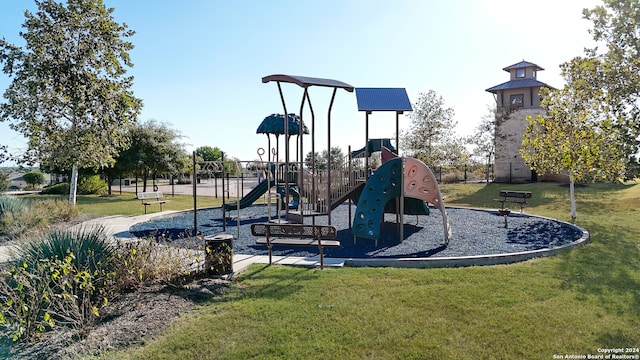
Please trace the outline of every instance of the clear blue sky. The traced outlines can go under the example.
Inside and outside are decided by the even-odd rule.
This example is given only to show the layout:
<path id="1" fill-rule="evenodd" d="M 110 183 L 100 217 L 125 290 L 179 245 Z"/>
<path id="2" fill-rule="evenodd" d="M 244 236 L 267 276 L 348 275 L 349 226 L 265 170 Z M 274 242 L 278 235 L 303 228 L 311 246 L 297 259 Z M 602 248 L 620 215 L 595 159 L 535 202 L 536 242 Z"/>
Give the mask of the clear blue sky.
<path id="1" fill-rule="evenodd" d="M 405 87 L 412 102 L 422 93 L 432 89 L 444 98 L 446 106 L 454 109 L 459 135 L 470 134 L 495 99 L 485 89 L 508 80 L 508 73 L 501 69 L 525 59 L 546 69 L 538 74 L 537 79 L 555 87 L 563 86 L 558 65 L 582 54 L 593 42 L 587 31 L 592 24 L 582 18 L 582 10 L 602 3 L 595 0 L 462 0 L 440 1 L 325 0 L 321 1 L 280 0 L 266 1 L 235 1 L 197 0 L 181 1 L 105 0 L 106 6 L 115 8 L 114 18 L 137 33 L 131 40 L 136 47 L 130 54 L 135 66 L 128 73 L 134 76 L 134 94 L 145 102 L 140 121 L 153 119 L 164 122 L 181 133 L 189 151 L 202 145 L 216 146 L 240 160 L 255 160 L 257 147 L 267 147 L 266 136 L 254 133 L 266 115 L 283 112 L 276 83 L 261 84 L 262 76 L 281 73 L 339 80 L 357 87 Z M 332 114 L 332 146 L 359 148 L 364 145 L 365 115 L 357 111 L 355 93 L 338 91 Z M 15 44 L 24 44 L 18 34 L 24 21 L 23 11 L 36 9 L 32 1 L 0 0 L 0 36 Z M 326 148 L 327 129 L 326 117 L 330 94 L 326 88 L 311 87 L 310 94 L 316 116 L 316 150 Z M 375 112 L 370 118 L 370 137 L 394 137 L 395 115 Z M 7 123 L 0 123 L 0 144 L 9 145 L 13 152 L 25 149 L 26 141 L 7 127 Z M 298 112 L 303 89 L 291 84 L 283 84 L 289 112 Z M 4 93 L 11 79 L 0 72 L 0 92 Z M 408 128 L 409 118 L 400 116 L 401 128 Z"/>

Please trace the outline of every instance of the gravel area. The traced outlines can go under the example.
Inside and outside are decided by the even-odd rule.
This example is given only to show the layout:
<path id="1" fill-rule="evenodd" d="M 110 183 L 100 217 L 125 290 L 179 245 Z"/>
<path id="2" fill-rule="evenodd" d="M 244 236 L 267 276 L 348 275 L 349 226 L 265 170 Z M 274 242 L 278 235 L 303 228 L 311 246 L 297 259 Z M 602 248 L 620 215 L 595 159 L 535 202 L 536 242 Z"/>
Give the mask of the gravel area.
<path id="1" fill-rule="evenodd" d="M 448 246 L 443 246 L 444 241 L 442 217 L 439 210 L 431 208 L 431 215 L 425 216 L 405 215 L 404 241 L 400 242 L 394 214 L 387 214 L 382 225 L 382 236 L 377 245 L 371 239 L 357 238 L 356 244 L 349 228 L 350 220 L 347 204 L 342 204 L 332 212 L 332 223 L 338 230 L 338 238 L 343 244 L 338 248 L 325 248 L 325 256 L 340 258 L 404 258 L 449 257 L 501 254 L 552 248 L 567 244 L 577 240 L 581 237 L 582 231 L 573 225 L 555 220 L 516 213 L 509 215 L 507 229 L 503 218 L 497 211 L 459 208 L 447 208 L 453 234 Z M 250 232 L 250 225 L 268 220 L 268 207 L 264 205 L 256 205 L 240 210 L 239 237 L 237 223 L 238 211 L 227 212 L 226 233 L 235 235 L 233 246 L 235 254 L 264 255 L 268 254 L 266 246 L 255 245 L 255 239 Z M 170 240 L 178 246 L 193 246 L 195 242 L 184 234 L 193 234 L 193 210 L 158 218 L 132 226 L 129 232 L 139 237 L 154 235 Z M 222 210 L 217 208 L 197 210 L 198 235 L 215 235 L 223 232 Z M 317 255 L 317 249 L 310 247 L 280 247 L 274 247 L 274 255 L 298 256 L 304 257 Z M 316 224 L 327 224 L 327 216 L 316 217 Z M 304 223 L 311 223 L 311 218 L 306 218 Z M 357 208 L 352 206 L 352 216 Z M 277 213 L 274 207 L 272 214 Z"/>

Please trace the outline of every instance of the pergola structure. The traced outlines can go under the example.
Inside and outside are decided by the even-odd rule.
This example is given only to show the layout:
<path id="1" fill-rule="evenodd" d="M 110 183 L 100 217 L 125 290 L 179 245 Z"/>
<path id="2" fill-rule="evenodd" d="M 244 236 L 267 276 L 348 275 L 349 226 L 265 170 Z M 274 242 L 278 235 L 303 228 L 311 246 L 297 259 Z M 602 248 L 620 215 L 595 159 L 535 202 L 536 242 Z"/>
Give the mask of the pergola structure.
<path id="1" fill-rule="evenodd" d="M 354 87 L 346 83 L 337 80 L 279 74 L 262 77 L 262 83 L 276 82 L 284 111 L 284 114 L 288 114 L 286 102 L 282 90 L 281 83 L 290 83 L 298 85 L 304 89 L 301 101 L 299 114 L 301 123 L 304 124 L 303 117 L 303 112 L 306 102 L 309 107 L 311 115 L 311 152 L 315 155 L 315 115 L 311 102 L 308 89 L 312 86 L 316 86 L 333 88 L 331 99 L 327 113 L 327 150 L 330 154 L 331 146 L 331 112 L 337 89 L 343 89 L 349 92 L 353 92 Z M 304 164 L 303 137 L 299 136 L 300 165 L 298 169 L 299 173 L 298 178 L 301 193 L 303 193 L 303 168 Z M 287 172 L 289 172 L 289 143 L 285 142 L 285 167 Z M 287 216 L 289 212 L 289 187 L 285 186 L 285 209 Z M 329 172 L 327 175 L 330 180 L 331 158 L 329 155 L 327 166 Z M 327 186 L 327 198 L 331 198 L 331 185 Z M 331 210 L 329 207 L 328 212 L 328 224 L 331 225 Z M 315 156 L 312 156 L 312 171 L 315 172 Z M 315 180 L 313 180 L 311 192 L 315 194 Z M 285 120 L 285 134 L 289 134 L 288 128 L 288 124 Z M 305 126 L 300 126 L 301 129 Z"/>
<path id="2" fill-rule="evenodd" d="M 365 111 L 366 117 L 365 140 L 365 144 L 369 144 L 369 116 L 372 112 L 377 111 L 389 112 L 391 111 L 396 113 L 396 148 L 399 153 L 399 115 L 404 113 L 404 111 L 413 111 L 410 101 L 406 92 L 405 88 L 355 88 L 357 101 L 358 111 Z M 365 156 L 366 169 L 369 168 L 369 154 L 367 149 Z"/>

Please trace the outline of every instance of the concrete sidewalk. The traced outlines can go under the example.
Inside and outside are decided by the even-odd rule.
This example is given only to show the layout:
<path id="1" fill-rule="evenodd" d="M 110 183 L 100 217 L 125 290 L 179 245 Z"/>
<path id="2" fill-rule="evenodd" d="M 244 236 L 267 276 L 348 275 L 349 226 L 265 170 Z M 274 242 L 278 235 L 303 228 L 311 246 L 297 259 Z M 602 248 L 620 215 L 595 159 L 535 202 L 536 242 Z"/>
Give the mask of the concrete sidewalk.
<path id="1" fill-rule="evenodd" d="M 87 227 L 96 226 L 103 226 L 107 234 L 120 241 L 129 241 L 138 239 L 129 232 L 130 227 L 137 223 L 144 222 L 160 216 L 164 216 L 181 211 L 164 211 L 145 215 L 125 216 L 110 216 L 93 219 L 74 226 L 83 226 Z M 261 264 L 269 264 L 269 259 L 268 255 L 256 255 L 234 254 L 233 263 L 233 276 L 242 272 L 249 266 L 256 263 Z M 319 267 L 320 263 L 320 256 L 310 257 L 299 257 L 273 256 L 273 264 L 290 265 L 309 267 Z M 0 246 L 0 262 L 6 262 L 11 258 L 14 248 L 12 245 Z M 325 257 L 324 264 L 327 267 L 340 267 L 344 266 L 344 259 L 334 259 Z"/>

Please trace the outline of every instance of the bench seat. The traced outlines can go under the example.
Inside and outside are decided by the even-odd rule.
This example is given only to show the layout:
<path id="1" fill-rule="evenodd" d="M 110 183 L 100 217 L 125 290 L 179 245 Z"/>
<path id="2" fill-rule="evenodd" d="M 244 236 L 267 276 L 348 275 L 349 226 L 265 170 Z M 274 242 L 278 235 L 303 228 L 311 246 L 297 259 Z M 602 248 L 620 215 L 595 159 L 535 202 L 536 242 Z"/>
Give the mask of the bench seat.
<path id="1" fill-rule="evenodd" d="M 269 241 L 272 245 L 281 245 L 304 246 L 318 246 L 318 240 L 312 239 L 285 238 L 284 238 L 276 238 Z M 338 247 L 341 245 L 340 241 L 334 240 L 320 240 L 321 245 L 324 247 Z M 260 238 L 256 240 L 256 244 L 263 245 L 267 245 L 268 243 L 266 238 Z"/>
<path id="2" fill-rule="evenodd" d="M 505 203 L 512 203 L 519 204 L 520 208 L 520 212 L 522 213 L 527 203 L 527 199 L 529 199 L 532 197 L 532 193 L 528 191 L 501 190 L 499 193 L 500 199 L 493 199 L 501 203 L 501 210 L 505 210 Z"/>
<path id="3" fill-rule="evenodd" d="M 163 193 L 159 191 L 155 191 L 153 192 L 143 192 L 137 193 L 137 199 L 141 200 L 145 208 L 145 214 L 147 214 L 147 206 L 155 204 L 160 204 L 160 211 L 162 211 L 162 205 L 170 201 L 171 200 L 164 199 Z"/>
<path id="4" fill-rule="evenodd" d="M 272 264 L 272 246 L 318 246 L 320 255 L 320 267 L 324 270 L 324 260 L 323 247 L 337 247 L 341 245 L 340 241 L 334 240 L 337 235 L 336 227 L 328 225 L 313 225 L 297 224 L 279 223 L 258 223 L 251 225 L 251 229 L 252 235 L 260 237 L 256 240 L 256 244 L 268 246 L 269 255 L 269 264 Z"/>

